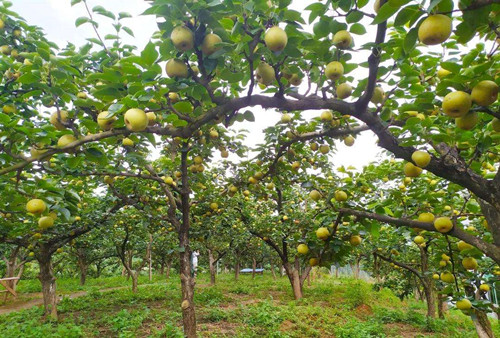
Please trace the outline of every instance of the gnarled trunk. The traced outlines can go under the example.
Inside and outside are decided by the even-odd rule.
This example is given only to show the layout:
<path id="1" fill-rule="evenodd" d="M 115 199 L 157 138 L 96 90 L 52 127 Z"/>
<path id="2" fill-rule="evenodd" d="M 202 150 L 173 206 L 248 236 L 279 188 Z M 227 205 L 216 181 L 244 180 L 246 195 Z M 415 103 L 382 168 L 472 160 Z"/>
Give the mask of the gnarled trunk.
<path id="1" fill-rule="evenodd" d="M 299 271 L 295 268 L 288 262 L 287 262 L 283 264 L 284 268 L 291 285 L 294 296 L 294 297 L 297 301 L 303 297 Z"/>
<path id="2" fill-rule="evenodd" d="M 42 290 L 45 312 L 45 316 L 49 316 L 52 320 L 57 320 L 57 305 L 56 284 L 56 280 L 53 274 L 53 270 L 51 258 L 52 258 L 50 254 L 45 254 L 42 256 L 38 257 L 38 261 L 40 269 L 40 272 L 38 277 L 40 281 L 42 286 Z"/>
<path id="3" fill-rule="evenodd" d="M 491 324 L 485 312 L 477 310 L 474 310 L 474 311 L 471 316 L 472 319 L 476 329 L 476 333 L 477 333 L 479 338 L 494 338 L 493 332 L 491 326 Z"/>

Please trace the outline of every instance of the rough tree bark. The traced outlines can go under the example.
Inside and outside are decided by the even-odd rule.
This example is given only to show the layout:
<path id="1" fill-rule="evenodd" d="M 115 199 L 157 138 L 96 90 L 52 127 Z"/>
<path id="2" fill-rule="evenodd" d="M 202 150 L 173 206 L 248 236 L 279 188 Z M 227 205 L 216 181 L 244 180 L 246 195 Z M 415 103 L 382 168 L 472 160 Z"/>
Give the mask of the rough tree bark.
<path id="1" fill-rule="evenodd" d="M 276 280 L 277 278 L 274 265 L 271 259 L 270 263 L 270 267 L 271 273 L 273 277 L 273 280 Z"/>
<path id="2" fill-rule="evenodd" d="M 492 329 L 491 324 L 485 312 L 476 310 L 473 310 L 473 312 L 471 316 L 472 319 L 476 329 L 476 334 L 477 332 L 479 338 L 494 338 L 494 335 Z"/>
<path id="3" fill-rule="evenodd" d="M 57 310 L 56 280 L 53 274 L 52 257 L 52 253 L 46 248 L 42 247 L 40 254 L 36 257 L 38 261 L 40 270 L 38 278 L 41 282 L 45 313 L 45 316 L 47 316 L 54 320 L 58 319 Z"/>
<path id="4" fill-rule="evenodd" d="M 216 281 L 216 274 L 215 261 L 212 250 L 210 249 L 208 249 L 209 262 L 210 278 L 210 285 L 215 285 Z"/>
<path id="5" fill-rule="evenodd" d="M 189 338 L 193 338 L 197 336 L 196 331 L 196 322 L 194 298 L 194 289 L 195 281 L 191 273 L 191 261 L 190 263 L 191 254 L 189 238 L 190 218 L 190 191 L 188 179 L 187 159 L 188 151 L 188 146 L 184 142 L 181 154 L 181 163 L 182 183 L 181 194 L 182 221 L 178 228 L 180 252 L 180 272 L 182 296 L 182 301 L 181 305 L 183 317 L 183 321 L 184 335 Z"/>
<path id="6" fill-rule="evenodd" d="M 234 269 L 235 275 L 235 281 L 238 281 L 240 272 L 240 266 L 239 257 L 237 257 L 236 260 Z"/>

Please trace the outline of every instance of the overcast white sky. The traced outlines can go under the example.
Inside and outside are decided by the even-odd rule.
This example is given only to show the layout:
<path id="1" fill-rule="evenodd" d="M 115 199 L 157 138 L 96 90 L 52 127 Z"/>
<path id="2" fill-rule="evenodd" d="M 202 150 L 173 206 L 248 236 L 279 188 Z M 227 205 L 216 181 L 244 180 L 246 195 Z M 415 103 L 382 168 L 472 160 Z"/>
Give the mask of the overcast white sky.
<path id="1" fill-rule="evenodd" d="M 56 43 L 61 47 L 69 41 L 77 45 L 85 44 L 85 38 L 96 36 L 89 24 L 85 24 L 77 28 L 75 26 L 75 20 L 79 17 L 87 15 L 83 3 L 72 7 L 69 0 L 14 0 L 13 9 L 27 20 L 29 24 L 42 27 L 47 35 L 48 39 Z M 154 16 L 139 16 L 149 6 L 142 0 L 88 0 L 89 8 L 100 5 L 115 13 L 122 12 L 129 12 L 133 17 L 123 22 L 134 31 L 135 38 L 123 36 L 125 42 L 138 46 L 140 51 L 148 41 L 151 35 L 157 28 Z M 367 131 L 357 137 L 354 147 L 347 147 L 339 141 L 337 153 L 332 156 L 334 165 L 354 166 L 360 168 L 371 161 L 374 161 L 381 152 L 380 148 L 375 145 L 376 139 L 371 132 Z M 237 123 L 233 127 L 249 129 L 247 144 L 251 146 L 263 142 L 262 130 L 268 126 L 273 125 L 279 120 L 280 114 L 273 111 L 265 111 L 260 108 L 252 108 L 256 119 L 256 123 Z M 110 21 L 97 16 L 95 18 L 100 23 L 99 32 L 103 36 L 114 31 L 110 24 L 105 24 Z M 309 13 L 302 10 L 311 2 L 300 0 L 294 0 L 292 6 L 296 10 L 303 12 L 306 22 Z M 358 46 L 366 41 L 374 40 L 374 29 L 367 28 L 368 33 L 360 43 L 360 36 L 354 36 L 355 42 Z M 358 72 L 354 74 L 356 78 L 361 79 L 366 76 L 367 69 L 358 68 Z M 321 112 L 308 112 L 303 115 L 308 118 L 318 116 Z M 366 55 L 359 55 L 359 62 L 365 61 Z M 370 12 L 373 5 L 369 3 Z"/>

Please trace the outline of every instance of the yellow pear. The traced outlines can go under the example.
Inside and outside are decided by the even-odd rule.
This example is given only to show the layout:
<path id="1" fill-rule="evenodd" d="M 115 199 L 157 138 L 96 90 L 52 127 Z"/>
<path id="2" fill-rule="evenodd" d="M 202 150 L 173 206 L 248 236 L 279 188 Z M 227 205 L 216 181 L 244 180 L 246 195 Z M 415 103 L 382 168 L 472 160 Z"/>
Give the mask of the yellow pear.
<path id="1" fill-rule="evenodd" d="M 474 248 L 473 246 L 463 241 L 459 241 L 457 244 L 458 250 L 461 251 L 468 250 Z"/>
<path id="2" fill-rule="evenodd" d="M 17 109 L 15 105 L 11 104 L 7 104 L 2 107 L 2 112 L 6 114 L 12 114 L 17 112 Z"/>
<path id="3" fill-rule="evenodd" d="M 134 146 L 134 141 L 129 138 L 124 138 L 122 141 L 122 145 L 125 146 L 130 147 Z"/>
<path id="4" fill-rule="evenodd" d="M 333 39 L 333 43 L 337 48 L 342 49 L 346 49 L 350 47 L 353 41 L 351 34 L 346 30 L 341 30 L 334 34 Z"/>
<path id="5" fill-rule="evenodd" d="M 462 117 L 469 112 L 470 108 L 471 108 L 472 102 L 470 95 L 468 93 L 461 91 L 457 91 L 447 94 L 444 98 L 442 104 L 442 109 L 445 114 L 451 117 L 457 118 L 458 117 Z"/>
<path id="6" fill-rule="evenodd" d="M 65 126 L 61 123 L 67 123 L 68 121 L 68 112 L 64 110 L 60 110 L 59 113 L 57 112 L 52 113 L 51 117 L 50 118 L 50 122 L 56 129 L 60 130 L 64 130 L 65 128 Z M 58 120 L 58 118 L 60 114 L 60 118 Z M 60 120 L 61 122 L 58 121 Z"/>
<path id="7" fill-rule="evenodd" d="M 71 134 L 67 134 L 62 136 L 58 139 L 57 146 L 60 148 L 66 147 L 68 145 L 78 140 Z"/>
<path id="8" fill-rule="evenodd" d="M 316 234 L 317 238 L 321 240 L 326 240 L 330 235 L 328 228 L 324 227 L 321 227 L 317 229 Z"/>
<path id="9" fill-rule="evenodd" d="M 101 129 L 106 130 L 108 130 L 112 128 L 115 121 L 116 121 L 116 117 L 114 116 L 112 116 L 108 117 L 109 113 L 108 111 L 104 111 L 100 113 L 99 113 L 97 118 L 97 122 Z"/>
<path id="10" fill-rule="evenodd" d="M 420 25 L 418 31 L 418 36 L 420 41 L 426 45 L 434 45 L 442 43 L 448 39 L 451 34 L 452 30 L 452 22 L 451 18 L 445 15 L 441 14 L 428 16 Z"/>
<path id="11" fill-rule="evenodd" d="M 318 265 L 319 263 L 319 259 L 317 258 L 311 258 L 309 261 L 309 265 L 313 267 Z"/>
<path id="12" fill-rule="evenodd" d="M 404 172 L 405 176 L 410 177 L 417 177 L 422 173 L 422 169 L 421 168 L 416 166 L 412 163 L 411 162 L 407 162 L 404 167 Z"/>
<path id="13" fill-rule="evenodd" d="M 431 157 L 428 152 L 418 150 L 414 152 L 413 153 L 411 157 L 412 160 L 418 167 L 423 168 L 427 167 L 431 160 Z"/>
<path id="14" fill-rule="evenodd" d="M 30 213 L 35 214 L 39 214 L 43 213 L 46 209 L 46 205 L 44 201 L 40 199 L 31 199 L 26 205 L 26 210 Z"/>
<path id="15" fill-rule="evenodd" d="M 338 191 L 335 191 L 334 197 L 336 201 L 341 202 L 346 201 L 348 197 L 346 192 L 341 190 L 336 190 Z"/>
<path id="16" fill-rule="evenodd" d="M 351 136 L 350 135 L 344 138 L 344 144 L 349 147 L 350 147 L 355 144 L 355 139 Z"/>
<path id="17" fill-rule="evenodd" d="M 350 244 L 353 246 L 357 246 L 361 244 L 362 242 L 362 238 L 358 235 L 352 235 L 349 240 Z"/>
<path id="18" fill-rule="evenodd" d="M 345 83 L 341 83 L 343 84 L 338 85 L 336 89 L 336 94 L 338 99 L 344 99 L 348 97 L 352 94 L 352 88 L 349 84 Z"/>
<path id="19" fill-rule="evenodd" d="M 52 227 L 54 224 L 54 220 L 52 217 L 48 216 L 43 216 L 45 217 L 41 217 L 38 221 L 38 225 L 41 230 L 46 229 Z"/>
<path id="20" fill-rule="evenodd" d="M 485 292 L 489 292 L 490 290 L 490 288 L 488 284 L 481 284 L 479 288 L 481 291 Z"/>
<path id="21" fill-rule="evenodd" d="M 194 36 L 192 31 L 188 28 L 184 26 L 178 26 L 173 29 L 170 37 L 175 47 L 180 51 L 186 51 L 192 49 L 194 46 Z"/>
<path id="22" fill-rule="evenodd" d="M 451 71 L 449 71 L 443 68 L 440 68 L 437 72 L 438 79 L 439 78 L 443 78 L 451 74 Z"/>
<path id="23" fill-rule="evenodd" d="M 150 112 L 146 113 L 146 115 L 148 119 L 148 124 L 149 126 L 153 126 L 156 122 L 156 120 L 157 118 L 155 113 L 153 112 Z"/>
<path id="24" fill-rule="evenodd" d="M 182 61 L 178 59 L 171 59 L 167 62 L 166 67 L 166 71 L 167 75 L 171 78 L 175 77 L 184 78 L 188 77 L 188 68 L 186 64 Z"/>
<path id="25" fill-rule="evenodd" d="M 496 132 L 500 132 L 500 120 L 497 118 L 493 118 L 492 123 L 491 121 L 492 129 Z"/>
<path id="26" fill-rule="evenodd" d="M 453 224 L 450 218 L 446 217 L 439 217 L 434 220 L 434 226 L 436 230 L 442 233 L 446 233 L 450 231 L 453 227 Z"/>
<path id="27" fill-rule="evenodd" d="M 327 154 L 328 153 L 330 149 L 329 145 L 322 145 L 319 147 L 319 151 L 323 154 Z"/>
<path id="28" fill-rule="evenodd" d="M 473 102 L 479 105 L 484 106 L 488 106 L 492 104 L 497 101 L 499 90 L 499 86 L 494 82 L 489 80 L 485 80 L 480 82 L 475 86 L 473 88 L 471 94 L 471 98 Z"/>
<path id="29" fill-rule="evenodd" d="M 275 81 L 276 78 L 274 69 L 268 64 L 264 62 L 261 62 L 257 68 L 256 71 L 256 78 L 258 81 L 260 83 L 267 86 L 271 84 Z"/>
<path id="30" fill-rule="evenodd" d="M 286 47 L 288 40 L 286 32 L 278 26 L 274 26 L 267 30 L 264 40 L 266 45 L 271 51 L 276 52 L 280 52 Z"/>
<path id="31" fill-rule="evenodd" d="M 321 194 L 320 192 L 316 190 L 312 190 L 309 194 L 309 196 L 312 200 L 317 201 L 320 199 L 321 199 Z"/>
<path id="32" fill-rule="evenodd" d="M 475 258 L 471 257 L 467 257 L 463 259 L 462 262 L 463 267 L 467 270 L 473 270 L 477 269 L 478 265 L 478 264 Z"/>
<path id="33" fill-rule="evenodd" d="M 470 111 L 467 113 L 462 117 L 457 118 L 455 119 L 455 123 L 457 127 L 463 130 L 469 130 L 473 129 L 476 125 L 479 119 L 479 116 L 477 112 L 473 111 Z"/>
<path id="34" fill-rule="evenodd" d="M 333 113 L 330 111 L 323 111 L 320 116 L 320 119 L 324 122 L 332 121 L 333 119 Z"/>
<path id="35" fill-rule="evenodd" d="M 425 238 L 421 236 L 418 236 L 414 237 L 414 243 L 415 243 L 419 245 L 425 243 Z"/>
<path id="36" fill-rule="evenodd" d="M 286 114 L 286 113 L 282 115 L 280 119 L 281 123 L 288 123 L 292 121 L 292 117 L 288 114 Z"/>
<path id="37" fill-rule="evenodd" d="M 371 100 L 372 103 L 376 104 L 380 104 L 384 101 L 385 97 L 385 93 L 383 89 L 380 87 L 375 87 L 374 90 Z"/>
<path id="38" fill-rule="evenodd" d="M 127 111 L 124 115 L 124 121 L 128 130 L 134 131 L 136 132 L 145 130 L 147 128 L 149 121 L 148 117 L 144 111 L 140 109 L 136 108 L 134 108 L 127 110 Z"/>
<path id="39" fill-rule="evenodd" d="M 446 283 L 453 283 L 455 280 L 455 278 L 453 274 L 447 271 L 443 272 L 442 271 L 440 278 L 441 276 L 441 280 Z"/>
<path id="40" fill-rule="evenodd" d="M 457 309 L 462 310 L 468 310 L 472 308 L 472 304 L 468 299 L 464 298 L 465 299 L 458 300 L 456 303 L 456 305 Z"/>
<path id="41" fill-rule="evenodd" d="M 299 244 L 297 248 L 297 252 L 300 254 L 305 255 L 309 252 L 309 249 L 307 245 L 305 244 Z"/>
<path id="42" fill-rule="evenodd" d="M 221 48 L 222 47 L 216 45 L 222 43 L 222 39 L 216 34 L 212 34 L 212 33 L 206 35 L 203 40 L 201 47 L 203 54 L 207 55 L 211 55 Z"/>
<path id="43" fill-rule="evenodd" d="M 337 61 L 332 61 L 326 66 L 325 70 L 325 74 L 327 78 L 333 81 L 335 81 L 341 77 L 344 73 L 344 69 L 343 64 Z"/>

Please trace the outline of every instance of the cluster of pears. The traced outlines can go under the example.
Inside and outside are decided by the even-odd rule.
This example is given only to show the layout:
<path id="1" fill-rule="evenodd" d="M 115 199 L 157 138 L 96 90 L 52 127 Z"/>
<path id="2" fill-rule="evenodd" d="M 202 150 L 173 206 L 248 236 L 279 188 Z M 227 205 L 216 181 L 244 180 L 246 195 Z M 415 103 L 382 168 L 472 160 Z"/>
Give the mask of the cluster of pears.
<path id="1" fill-rule="evenodd" d="M 43 200 L 39 199 L 32 199 L 26 203 L 26 209 L 29 213 L 41 216 L 39 219 L 38 224 L 40 230 L 44 230 L 49 228 L 53 226 L 56 218 L 57 218 L 56 214 L 53 211 L 46 216 L 42 216 L 41 215 L 47 208 L 46 204 Z"/>
<path id="2" fill-rule="evenodd" d="M 429 153 L 421 150 L 417 150 L 412 153 L 411 158 L 413 162 L 407 162 L 404 166 L 403 170 L 406 177 L 418 177 L 422 173 L 423 169 L 427 167 L 431 161 L 431 157 Z"/>
<path id="3" fill-rule="evenodd" d="M 189 27 L 182 25 L 174 28 L 171 33 L 170 38 L 174 46 L 178 51 L 183 52 L 189 51 L 195 47 L 194 33 Z M 207 33 L 204 37 L 200 46 L 201 51 L 205 56 L 209 56 L 220 50 L 221 46 L 222 40 L 217 34 L 211 33 Z M 175 58 L 168 61 L 165 68 L 166 72 L 169 77 L 187 78 L 189 74 L 188 66 L 182 60 Z M 190 67 L 193 73 L 197 74 L 200 71 L 195 67 Z"/>
<path id="4" fill-rule="evenodd" d="M 474 128 L 479 119 L 478 113 L 475 111 L 471 111 L 472 104 L 474 103 L 480 106 L 489 106 L 497 101 L 499 90 L 499 86 L 494 81 L 488 80 L 483 80 L 476 84 L 472 89 L 470 94 L 463 91 L 456 91 L 448 93 L 444 98 L 442 104 L 442 109 L 444 113 L 450 117 L 455 118 L 455 122 L 458 127 L 465 130 L 470 130 Z M 497 118 L 492 121 L 492 127 L 496 132 L 500 132 L 500 122 Z"/>

